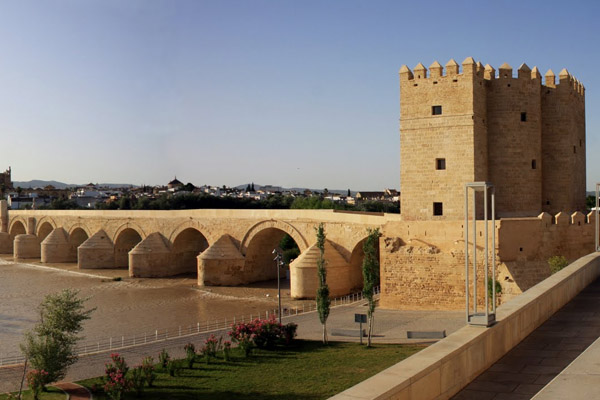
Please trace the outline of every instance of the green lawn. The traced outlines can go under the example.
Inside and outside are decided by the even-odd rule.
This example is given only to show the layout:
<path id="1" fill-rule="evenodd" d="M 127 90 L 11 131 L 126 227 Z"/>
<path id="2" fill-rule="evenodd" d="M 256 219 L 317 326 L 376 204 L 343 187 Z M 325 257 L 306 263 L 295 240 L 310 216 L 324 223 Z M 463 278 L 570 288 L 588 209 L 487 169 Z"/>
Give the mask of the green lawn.
<path id="1" fill-rule="evenodd" d="M 217 360 L 208 365 L 203 362 L 196 362 L 192 369 L 183 368 L 179 376 L 171 377 L 165 373 L 159 373 L 153 388 L 146 388 L 142 398 L 147 399 L 274 399 L 322 399 L 327 398 L 365 379 L 422 349 L 422 346 L 378 344 L 371 348 L 353 343 L 333 342 L 324 347 L 320 342 L 298 340 L 290 347 L 268 351 L 257 350 L 248 358 L 244 358 L 234 350 L 232 361 Z M 102 378 L 95 378 L 79 382 L 89 388 L 94 384 L 102 387 Z M 94 399 L 106 399 L 102 393 L 94 393 Z M 135 399 L 134 394 L 128 394 L 125 399 Z"/>
<path id="2" fill-rule="evenodd" d="M 43 393 L 40 397 L 41 400 L 65 400 L 66 396 L 65 392 L 57 388 L 53 387 L 48 387 L 48 391 Z M 32 392 L 28 390 L 23 392 L 22 400 L 33 400 Z M 7 395 L 0 394 L 0 400 L 10 399 Z"/>

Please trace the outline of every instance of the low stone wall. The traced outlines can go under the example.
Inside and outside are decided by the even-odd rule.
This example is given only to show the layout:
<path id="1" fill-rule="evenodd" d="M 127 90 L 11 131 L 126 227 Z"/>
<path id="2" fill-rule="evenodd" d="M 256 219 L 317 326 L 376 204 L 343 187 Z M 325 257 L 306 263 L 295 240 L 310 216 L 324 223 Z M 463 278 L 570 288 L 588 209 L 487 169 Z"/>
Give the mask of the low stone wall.
<path id="1" fill-rule="evenodd" d="M 431 346 L 332 398 L 336 400 L 383 399 L 405 400 L 414 399 L 448 399 L 459 391 L 509 351 L 588 285 L 600 276 L 600 253 L 593 253 L 579 259 L 564 269 L 504 304 L 497 309 L 497 323 L 489 328 L 467 326 Z"/>

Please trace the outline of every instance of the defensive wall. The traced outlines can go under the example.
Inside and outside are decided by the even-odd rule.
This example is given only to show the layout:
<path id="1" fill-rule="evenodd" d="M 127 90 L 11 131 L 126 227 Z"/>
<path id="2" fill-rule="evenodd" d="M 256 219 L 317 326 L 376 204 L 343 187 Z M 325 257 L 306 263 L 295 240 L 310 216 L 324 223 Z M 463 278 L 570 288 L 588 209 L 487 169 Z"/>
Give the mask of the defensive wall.
<path id="1" fill-rule="evenodd" d="M 431 400 L 449 399 L 508 352 L 581 291 L 600 276 L 600 253 L 593 253 L 579 259 L 567 267 L 515 298 L 498 307 L 496 315 L 497 323 L 488 328 L 472 326 L 466 326 L 427 348 L 372 377 L 333 397 L 332 400 Z"/>
<path id="2" fill-rule="evenodd" d="M 315 228 L 323 221 L 327 238 L 325 253 L 328 271 L 328 281 L 333 296 L 341 295 L 362 287 L 362 245 L 369 228 L 380 228 L 379 254 L 381 266 L 381 307 L 396 309 L 463 309 L 465 300 L 464 221 L 455 220 L 433 221 L 403 221 L 400 215 L 338 212 L 327 210 L 200 210 L 158 211 L 36 210 L 3 212 L 0 253 L 12 253 L 16 259 L 39 259 L 45 263 L 76 262 L 81 269 L 102 268 L 124 268 L 133 277 L 164 277 L 187 273 L 197 274 L 199 285 L 239 285 L 276 278 L 276 270 L 272 252 L 286 232 L 297 242 L 301 254 L 290 266 L 291 295 L 298 298 L 313 298 L 317 287 L 316 260 L 318 256 Z M 497 279 L 502 287 L 501 301 L 505 302 L 549 276 L 548 257 L 561 255 L 572 261 L 594 250 L 594 214 L 575 213 L 544 214 L 528 218 L 505 218 L 495 221 L 496 241 Z M 483 246 L 483 222 L 478 222 L 478 245 Z M 478 267 L 483 268 L 483 251 L 478 251 Z M 481 281 L 478 289 L 486 288 Z"/>
<path id="3" fill-rule="evenodd" d="M 383 227 L 383 236 L 380 241 L 381 283 L 381 307 L 396 309 L 462 309 L 465 303 L 465 262 L 464 221 L 407 221 L 386 223 Z M 550 272 L 547 260 L 553 256 L 564 256 L 571 262 L 594 250 L 595 213 L 590 212 L 587 216 L 580 212 L 570 214 L 561 212 L 553 216 L 542 212 L 538 217 L 520 218 L 505 218 L 497 220 L 494 228 L 490 225 L 489 229 L 496 231 L 496 279 L 502 287 L 500 301 L 504 302 L 528 289 L 549 276 Z M 478 263 L 479 275 L 482 279 L 478 284 L 480 291 L 484 291 L 483 270 L 484 222 L 477 223 Z M 469 241 L 469 252 L 472 248 L 472 232 Z M 490 232 L 489 248 L 492 249 Z"/>

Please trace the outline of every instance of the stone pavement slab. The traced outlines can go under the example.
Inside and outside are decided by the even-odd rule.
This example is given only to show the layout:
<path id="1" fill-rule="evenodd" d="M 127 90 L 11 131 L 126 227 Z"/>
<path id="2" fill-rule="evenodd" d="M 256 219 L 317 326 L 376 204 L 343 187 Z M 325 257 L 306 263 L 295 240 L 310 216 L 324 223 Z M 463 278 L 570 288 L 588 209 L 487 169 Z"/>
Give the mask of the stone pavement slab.
<path id="1" fill-rule="evenodd" d="M 472 399 L 491 399 L 495 400 L 508 399 L 555 399 L 583 399 L 588 400 L 600 398 L 600 344 L 600 340 L 596 340 L 600 335 L 600 280 L 596 280 L 586 288 L 496 363 L 481 374 L 453 398 L 457 400 Z M 571 364 L 580 355 L 578 362 Z"/>

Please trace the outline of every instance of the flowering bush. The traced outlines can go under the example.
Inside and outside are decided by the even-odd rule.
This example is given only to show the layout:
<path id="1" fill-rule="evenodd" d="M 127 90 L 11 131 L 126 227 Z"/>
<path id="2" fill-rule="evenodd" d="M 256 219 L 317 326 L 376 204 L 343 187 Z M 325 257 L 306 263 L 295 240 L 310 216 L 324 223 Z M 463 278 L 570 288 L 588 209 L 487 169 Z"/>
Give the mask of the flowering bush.
<path id="1" fill-rule="evenodd" d="M 212 358 L 216 358 L 217 352 L 220 350 L 222 339 L 220 336 L 218 340 L 212 333 L 205 341 L 203 346 L 201 352 L 205 358 L 206 362 L 209 363 Z"/>
<path id="2" fill-rule="evenodd" d="M 237 343 L 239 348 L 241 349 L 246 357 L 250 354 L 254 345 L 255 328 L 253 322 L 245 323 L 241 322 L 232 325 L 231 330 L 227 333 L 231 338 L 233 342 Z"/>
<path id="3" fill-rule="evenodd" d="M 297 324 L 293 323 L 289 323 L 285 325 L 280 324 L 274 316 L 268 320 L 256 319 L 250 322 L 233 324 L 230 332 L 228 333 L 232 340 L 238 344 L 247 357 L 254 346 L 265 349 L 270 349 L 279 343 L 289 344 L 296 335 Z"/>
<path id="4" fill-rule="evenodd" d="M 107 363 L 105 367 L 105 380 L 104 391 L 112 400 L 120 400 L 125 392 L 131 388 L 131 382 L 127 377 L 127 371 L 129 370 L 123 357 L 116 353 L 111 354 L 112 363 Z"/>
<path id="5" fill-rule="evenodd" d="M 155 370 L 154 366 L 154 362 L 153 357 L 149 356 L 145 358 L 144 358 L 142 362 L 142 370 L 144 374 L 145 380 L 149 387 L 152 387 L 153 383 L 156 378 L 156 375 L 154 371 Z"/>
<path id="6" fill-rule="evenodd" d="M 26 377 L 29 388 L 32 390 L 35 400 L 38 400 L 41 393 L 44 388 L 46 379 L 49 373 L 42 369 L 38 370 L 34 369 L 28 372 Z"/>

